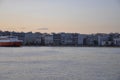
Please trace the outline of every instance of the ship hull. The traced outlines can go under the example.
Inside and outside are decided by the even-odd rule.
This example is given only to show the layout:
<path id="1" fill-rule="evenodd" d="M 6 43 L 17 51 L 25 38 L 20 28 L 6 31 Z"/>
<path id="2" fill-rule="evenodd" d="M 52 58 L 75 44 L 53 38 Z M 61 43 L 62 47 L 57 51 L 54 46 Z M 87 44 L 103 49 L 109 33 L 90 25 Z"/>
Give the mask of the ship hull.
<path id="1" fill-rule="evenodd" d="M 20 47 L 22 44 L 22 42 L 0 42 L 0 47 Z"/>

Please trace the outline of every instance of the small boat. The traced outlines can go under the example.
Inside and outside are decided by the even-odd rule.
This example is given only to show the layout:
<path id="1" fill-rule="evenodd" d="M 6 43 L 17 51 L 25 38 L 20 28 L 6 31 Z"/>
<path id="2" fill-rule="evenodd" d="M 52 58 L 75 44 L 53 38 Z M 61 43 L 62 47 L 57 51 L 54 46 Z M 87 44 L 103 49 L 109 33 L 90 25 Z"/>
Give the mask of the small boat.
<path id="1" fill-rule="evenodd" d="M 21 46 L 23 41 L 22 40 L 18 40 L 18 37 L 16 36 L 0 36 L 0 46 L 3 47 L 20 47 Z"/>

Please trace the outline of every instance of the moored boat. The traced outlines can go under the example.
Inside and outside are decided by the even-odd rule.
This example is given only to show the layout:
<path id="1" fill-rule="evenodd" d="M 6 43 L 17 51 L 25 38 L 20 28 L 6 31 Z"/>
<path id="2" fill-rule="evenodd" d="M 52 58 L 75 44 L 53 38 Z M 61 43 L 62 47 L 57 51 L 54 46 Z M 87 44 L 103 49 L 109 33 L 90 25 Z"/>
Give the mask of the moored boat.
<path id="1" fill-rule="evenodd" d="M 21 46 L 23 41 L 22 40 L 18 40 L 18 37 L 14 36 L 0 36 L 0 46 L 3 47 L 17 47 Z"/>

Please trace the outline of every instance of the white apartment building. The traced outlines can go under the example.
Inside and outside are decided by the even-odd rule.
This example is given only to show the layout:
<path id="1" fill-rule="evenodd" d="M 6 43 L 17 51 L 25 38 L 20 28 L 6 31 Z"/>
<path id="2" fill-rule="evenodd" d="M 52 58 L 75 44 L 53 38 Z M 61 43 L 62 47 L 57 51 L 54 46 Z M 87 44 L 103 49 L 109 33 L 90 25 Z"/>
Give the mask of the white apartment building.
<path id="1" fill-rule="evenodd" d="M 45 36 L 44 37 L 44 41 L 45 45 L 52 45 L 53 43 L 53 35 L 47 35 Z"/>
<path id="2" fill-rule="evenodd" d="M 33 44 L 40 45 L 41 43 L 41 35 L 39 34 L 34 34 L 30 32 L 25 34 L 25 38 L 24 43 L 27 44 Z"/>
<path id="3" fill-rule="evenodd" d="M 84 42 L 84 38 L 87 36 L 80 34 L 78 34 L 78 45 L 81 45 L 82 46 Z"/>

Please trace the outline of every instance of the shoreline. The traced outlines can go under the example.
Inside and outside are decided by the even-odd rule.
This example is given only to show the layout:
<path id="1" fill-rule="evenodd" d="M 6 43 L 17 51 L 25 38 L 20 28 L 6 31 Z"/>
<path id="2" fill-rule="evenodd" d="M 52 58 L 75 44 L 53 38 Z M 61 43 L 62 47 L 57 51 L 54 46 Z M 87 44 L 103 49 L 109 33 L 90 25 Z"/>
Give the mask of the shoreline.
<path id="1" fill-rule="evenodd" d="M 36 46 L 32 45 L 34 46 L 19 46 L 22 47 L 77 47 L 86 48 L 84 47 L 89 48 L 93 48 L 91 47 L 96 48 L 120 48 L 120 46 Z"/>

